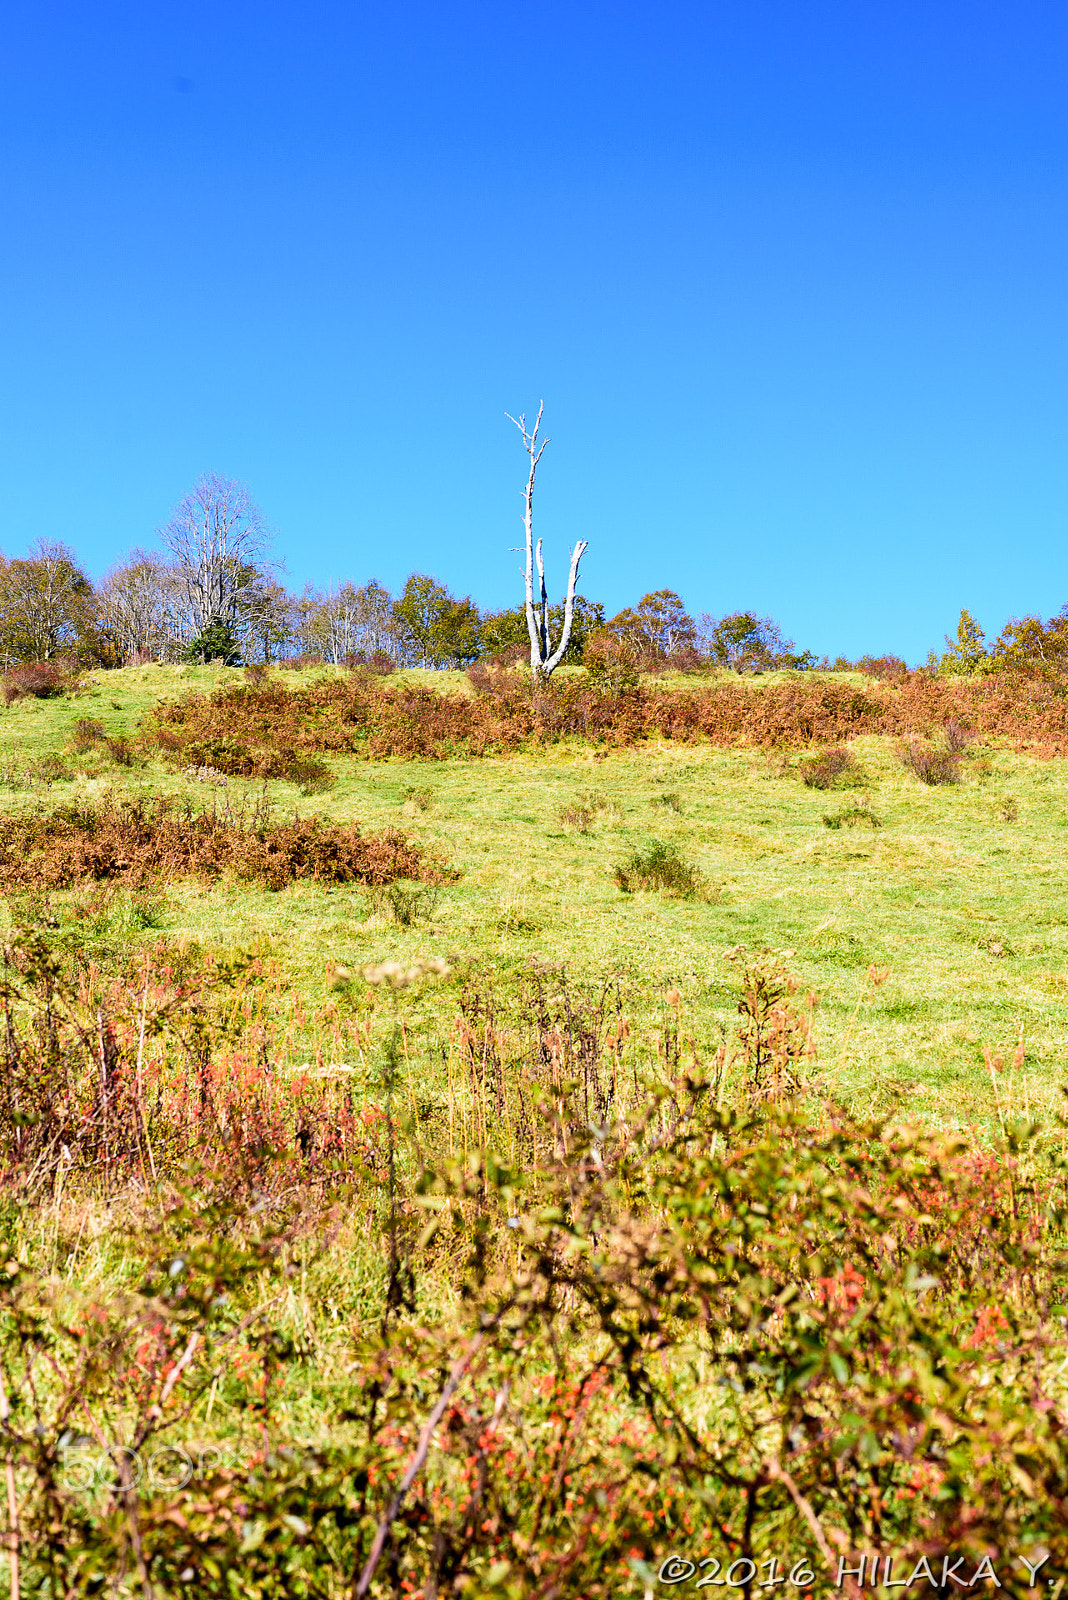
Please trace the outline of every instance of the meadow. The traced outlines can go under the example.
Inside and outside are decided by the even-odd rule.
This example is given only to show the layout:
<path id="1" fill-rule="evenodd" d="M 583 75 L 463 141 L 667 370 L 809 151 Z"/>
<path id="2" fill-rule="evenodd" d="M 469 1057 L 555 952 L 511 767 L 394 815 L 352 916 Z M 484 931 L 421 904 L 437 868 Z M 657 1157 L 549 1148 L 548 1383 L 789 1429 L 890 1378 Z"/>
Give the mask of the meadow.
<path id="1" fill-rule="evenodd" d="M 15 699 L 1 715 L 0 793 L 9 845 L 4 860 L 8 1085 L 3 1121 L 4 1390 L 12 1583 L 28 1594 L 643 1595 L 712 1579 L 752 1591 L 762 1565 L 801 1594 L 834 1585 L 839 1560 L 876 1551 L 908 1572 L 951 1551 L 1023 1593 L 1019 1550 L 1068 1571 L 1064 1524 L 1063 1064 L 1068 1026 L 1067 783 L 1047 694 L 1033 739 L 984 725 L 958 697 L 912 725 L 887 733 L 890 700 L 861 676 L 817 675 L 860 726 L 853 738 L 713 739 L 661 709 L 693 684 L 661 679 L 617 739 L 609 710 L 502 735 L 500 719 L 473 750 L 455 744 L 467 707 L 517 694 L 458 673 L 399 673 L 356 694 L 432 693 L 460 707 L 433 759 L 375 752 L 383 716 L 350 740 L 329 699 L 299 707 L 300 760 L 288 776 L 262 776 L 233 728 L 204 732 L 220 695 L 260 695 L 265 726 L 298 713 L 273 691 L 349 694 L 346 672 L 142 666 L 81 676 L 65 694 Z M 199 856 L 85 855 L 86 817 L 127 828 L 132 806 L 231 842 L 216 867 Z M 745 699 L 747 728 L 776 695 L 802 703 L 816 675 L 770 674 L 713 691 Z M 951 761 L 951 782 L 921 782 L 914 740 Z M 811 767 L 827 745 L 846 750 L 817 786 Z M 578 671 L 561 675 L 562 704 L 582 689 Z M 45 819 L 58 840 L 43 872 Z"/>

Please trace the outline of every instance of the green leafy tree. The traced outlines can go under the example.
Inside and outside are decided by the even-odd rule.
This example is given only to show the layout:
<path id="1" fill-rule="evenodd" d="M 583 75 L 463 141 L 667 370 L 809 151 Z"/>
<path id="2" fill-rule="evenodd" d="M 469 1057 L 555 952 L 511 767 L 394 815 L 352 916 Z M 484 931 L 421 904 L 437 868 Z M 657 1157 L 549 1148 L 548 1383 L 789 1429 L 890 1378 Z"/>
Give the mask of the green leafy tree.
<path id="1" fill-rule="evenodd" d="M 211 623 L 196 637 L 188 642 L 180 655 L 183 662 L 204 664 L 218 660 L 228 666 L 239 665 L 241 661 L 239 642 L 228 624 L 219 620 Z"/>
<path id="2" fill-rule="evenodd" d="M 749 611 L 728 614 L 717 620 L 704 618 L 708 652 L 713 660 L 722 666 L 737 672 L 768 669 L 788 659 L 793 651 L 793 641 L 785 638 L 780 627 L 769 617 L 760 617 Z"/>
<path id="3" fill-rule="evenodd" d="M 480 651 L 480 616 L 476 605 L 469 596 L 457 600 L 445 586 L 429 575 L 416 573 L 409 576 L 402 595 L 394 604 L 393 615 L 410 658 L 424 667 L 461 667 L 477 658 Z"/>
<path id="4" fill-rule="evenodd" d="M 993 656 L 986 647 L 984 630 L 966 609 L 961 610 L 955 641 L 945 636 L 948 650 L 942 659 L 942 670 L 951 674 L 972 675 L 989 672 L 995 665 Z"/>
<path id="5" fill-rule="evenodd" d="M 517 606 L 510 609 L 487 614 L 482 618 L 482 652 L 485 657 L 500 657 L 514 652 L 518 660 L 529 653 L 529 640 L 524 606 Z"/>
<path id="6" fill-rule="evenodd" d="M 428 574 L 413 573 L 408 578 L 402 593 L 394 604 L 393 611 L 409 659 L 424 667 L 434 665 L 434 630 L 451 598 L 447 589 Z"/>
<path id="7" fill-rule="evenodd" d="M 435 662 L 460 670 L 476 659 L 481 652 L 480 628 L 481 620 L 477 606 L 469 596 L 456 600 L 450 596 L 439 612 L 431 633 L 431 640 Z"/>
<path id="8" fill-rule="evenodd" d="M 521 650 L 524 657 L 530 652 L 525 606 L 518 606 L 509 610 L 488 614 L 482 618 L 482 654 L 486 657 L 500 656 Z M 571 626 L 567 648 L 562 659 L 566 665 L 582 664 L 590 637 L 605 627 L 604 605 L 576 593 L 573 601 Z M 549 607 L 549 630 L 556 637 L 562 633 L 565 617 L 565 601 Z"/>

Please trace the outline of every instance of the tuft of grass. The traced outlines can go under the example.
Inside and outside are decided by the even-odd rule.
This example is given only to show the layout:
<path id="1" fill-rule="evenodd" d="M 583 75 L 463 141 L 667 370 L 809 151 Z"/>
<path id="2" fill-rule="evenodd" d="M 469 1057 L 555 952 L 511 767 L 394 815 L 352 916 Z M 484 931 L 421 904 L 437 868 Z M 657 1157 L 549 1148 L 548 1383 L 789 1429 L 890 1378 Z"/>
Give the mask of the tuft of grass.
<path id="1" fill-rule="evenodd" d="M 681 797 L 677 791 L 667 791 L 652 798 L 651 804 L 660 805 L 678 814 L 682 811 Z"/>
<path id="2" fill-rule="evenodd" d="M 398 879 L 377 890 L 374 902 L 376 915 L 388 915 L 392 921 L 405 928 L 413 926 L 432 917 L 437 908 L 441 890 L 435 885 Z"/>
<path id="3" fill-rule="evenodd" d="M 560 807 L 558 814 L 559 821 L 565 829 L 585 835 L 590 834 L 600 817 L 618 817 L 618 809 L 612 801 L 601 792 L 593 790 L 587 790 L 582 792 L 573 800 Z"/>
<path id="4" fill-rule="evenodd" d="M 403 808 L 408 814 L 429 812 L 433 802 L 433 792 L 428 786 L 410 786 L 405 789 L 403 797 Z"/>
<path id="5" fill-rule="evenodd" d="M 644 849 L 638 849 L 623 863 L 615 865 L 613 876 L 620 889 L 627 893 L 637 890 L 660 890 L 674 897 L 686 899 L 698 898 L 704 887 L 704 880 L 699 870 L 683 858 L 676 845 L 667 841 L 651 840 Z"/>
<path id="6" fill-rule="evenodd" d="M 867 804 L 855 804 L 830 814 L 824 814 L 822 820 L 824 825 L 830 829 L 836 830 L 845 827 L 853 827 L 865 825 L 877 830 L 882 825 L 881 820 Z"/>

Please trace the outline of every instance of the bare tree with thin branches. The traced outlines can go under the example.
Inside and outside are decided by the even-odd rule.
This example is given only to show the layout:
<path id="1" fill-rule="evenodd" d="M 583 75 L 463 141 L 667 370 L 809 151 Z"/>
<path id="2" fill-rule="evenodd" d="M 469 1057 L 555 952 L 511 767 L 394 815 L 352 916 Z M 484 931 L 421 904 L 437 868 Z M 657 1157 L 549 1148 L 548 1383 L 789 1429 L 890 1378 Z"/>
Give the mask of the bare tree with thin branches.
<path id="1" fill-rule="evenodd" d="M 211 472 L 202 476 L 175 509 L 159 535 L 173 557 L 192 633 L 199 636 L 215 622 L 236 629 L 261 575 L 256 565 L 263 559 L 269 537 L 265 519 L 244 484 Z"/>
<path id="2" fill-rule="evenodd" d="M 544 407 L 542 401 L 532 430 L 527 429 L 525 412 L 518 419 L 506 414 L 521 433 L 530 464 L 525 492 L 526 576 L 526 615 L 530 646 L 531 671 L 533 679 L 546 678 L 553 672 L 565 655 L 571 638 L 579 564 L 588 542 L 579 539 L 571 554 L 570 572 L 561 635 L 556 647 L 552 648 L 549 632 L 549 603 L 546 588 L 541 539 L 534 546 L 532 528 L 532 508 L 536 469 L 549 440 L 547 436 L 538 442 Z M 536 565 L 539 592 L 536 597 L 534 579 Z"/>

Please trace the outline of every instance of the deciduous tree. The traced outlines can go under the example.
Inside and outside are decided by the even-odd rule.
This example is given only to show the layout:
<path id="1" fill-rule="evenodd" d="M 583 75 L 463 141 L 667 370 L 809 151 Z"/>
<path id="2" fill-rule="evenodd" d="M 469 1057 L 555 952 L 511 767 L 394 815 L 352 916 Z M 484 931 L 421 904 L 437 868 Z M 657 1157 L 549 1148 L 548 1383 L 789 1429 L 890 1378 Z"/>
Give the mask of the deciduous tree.
<path id="1" fill-rule="evenodd" d="M 245 616 L 261 574 L 261 567 L 269 540 L 265 519 L 244 484 L 211 472 L 203 476 L 177 506 L 159 535 L 175 561 L 175 572 L 188 616 L 188 634 L 198 638 L 212 623 L 221 623 L 236 633 Z"/>
<path id="2" fill-rule="evenodd" d="M 962 608 L 955 641 L 945 636 L 946 643 L 949 647 L 942 661 L 943 670 L 956 674 L 973 675 L 990 671 L 995 663 L 991 652 L 987 650 L 984 631 L 967 610 Z"/>
<path id="3" fill-rule="evenodd" d="M 705 636 L 708 652 L 717 663 L 734 671 L 765 670 L 788 658 L 794 647 L 793 641 L 785 638 L 780 627 L 769 617 L 762 617 L 750 612 L 728 614 L 717 620 L 706 615 L 702 619 L 702 631 Z"/>
<path id="4" fill-rule="evenodd" d="M 476 659 L 480 651 L 480 616 L 476 605 L 469 596 L 458 599 L 443 585 L 427 574 L 412 574 L 392 611 L 406 641 L 408 656 L 424 667 L 461 667 Z"/>
<path id="5" fill-rule="evenodd" d="M 664 660 L 684 649 L 694 649 L 696 641 L 695 625 L 678 593 L 666 588 L 643 595 L 636 607 L 626 609 L 610 620 L 608 626 L 611 631 L 630 640 L 640 656 Z"/>
<path id="6" fill-rule="evenodd" d="M 67 651 L 97 654 L 100 646 L 96 600 L 93 587 L 70 548 L 56 541 L 39 541 L 26 557 L 6 561 L 0 568 L 0 631 L 3 652 L 10 661 L 45 661 Z"/>

